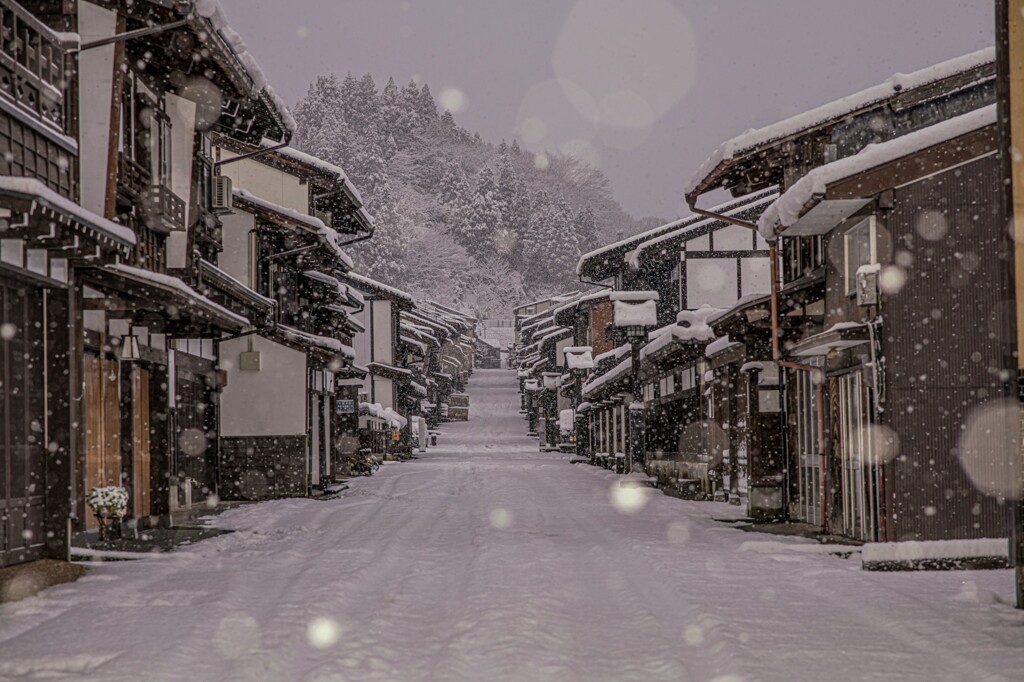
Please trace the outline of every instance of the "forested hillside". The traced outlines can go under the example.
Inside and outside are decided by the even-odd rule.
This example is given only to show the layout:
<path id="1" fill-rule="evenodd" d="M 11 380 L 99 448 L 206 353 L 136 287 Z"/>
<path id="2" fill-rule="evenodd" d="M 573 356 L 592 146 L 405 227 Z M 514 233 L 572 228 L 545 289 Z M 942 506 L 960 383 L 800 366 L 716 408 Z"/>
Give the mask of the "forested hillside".
<path id="1" fill-rule="evenodd" d="M 605 174 L 567 155 L 535 155 L 520 148 L 516 142 L 495 145 L 458 126 L 450 112 L 440 111 L 428 86 L 411 83 L 400 89 L 392 78 L 381 91 L 368 73 L 359 80 L 350 74 L 342 80 L 333 75 L 318 77 L 294 111 L 299 126 L 294 144 L 302 150 L 344 167 L 356 184 L 378 225 L 373 239 L 350 248 L 360 268 L 369 275 L 418 295 L 459 303 L 483 317 L 505 316 L 513 305 L 578 285 L 574 267 L 580 254 L 620 235 L 636 232 L 641 226 L 612 199 Z"/>

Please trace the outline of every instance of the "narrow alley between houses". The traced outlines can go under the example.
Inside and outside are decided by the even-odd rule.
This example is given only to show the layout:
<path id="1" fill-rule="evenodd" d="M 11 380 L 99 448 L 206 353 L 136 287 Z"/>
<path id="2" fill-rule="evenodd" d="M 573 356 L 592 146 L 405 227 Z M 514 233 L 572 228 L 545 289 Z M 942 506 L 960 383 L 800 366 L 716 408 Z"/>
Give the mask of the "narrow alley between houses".
<path id="1" fill-rule="evenodd" d="M 331 499 L 287 499 L 246 505 L 205 520 L 232 532 L 146 560 L 96 563 L 81 580 L 0 608 L 0 679 L 126 680 L 188 678 L 208 680 L 706 680 L 865 679 L 896 669 L 908 680 L 1011 680 L 1024 667 L 1023 616 L 1012 608 L 1012 572 L 863 573 L 858 557 L 806 540 L 741 531 L 741 508 L 722 503 L 682 501 L 645 486 L 644 480 L 569 461 L 566 455 L 539 452 L 520 411 L 515 372 L 504 370 L 477 370 L 468 386 L 474 409 L 468 422 L 446 424 L 438 445 L 416 460 L 386 464 L 374 477 L 353 479 L 350 487 Z"/>

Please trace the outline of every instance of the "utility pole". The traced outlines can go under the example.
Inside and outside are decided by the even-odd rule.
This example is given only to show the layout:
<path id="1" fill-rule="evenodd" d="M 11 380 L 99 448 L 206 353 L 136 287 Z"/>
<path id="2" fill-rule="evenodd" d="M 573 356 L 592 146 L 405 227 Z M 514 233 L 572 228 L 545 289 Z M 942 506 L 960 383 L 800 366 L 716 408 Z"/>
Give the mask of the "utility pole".
<path id="1" fill-rule="evenodd" d="M 1016 354 L 1015 363 L 1019 413 L 1017 439 L 1017 466 L 1011 469 L 1017 473 L 1018 480 L 1013 501 L 1013 525 L 1010 543 L 1016 583 L 1016 606 L 1024 609 L 1024 502 L 1021 498 L 1024 493 L 1024 428 L 1024 158 L 1020 155 L 1024 148 L 1024 0 L 996 0 L 995 15 L 996 19 L 997 105 L 1001 155 L 1005 189 L 1002 209 L 1012 238 L 1013 264 L 1008 273 L 1013 286 L 1015 300 Z"/>

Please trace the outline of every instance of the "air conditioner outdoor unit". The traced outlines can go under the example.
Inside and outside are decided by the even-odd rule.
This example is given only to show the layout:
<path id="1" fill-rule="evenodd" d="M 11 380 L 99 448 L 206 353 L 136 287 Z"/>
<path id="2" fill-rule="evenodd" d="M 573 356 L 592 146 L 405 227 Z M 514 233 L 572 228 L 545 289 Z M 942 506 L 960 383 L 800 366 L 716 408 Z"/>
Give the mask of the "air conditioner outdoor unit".
<path id="1" fill-rule="evenodd" d="M 878 281 L 879 271 L 878 267 L 864 266 L 859 269 L 856 274 L 856 292 L 857 304 L 860 306 L 869 306 L 878 304 Z"/>
<path id="2" fill-rule="evenodd" d="M 233 189 L 232 182 L 230 177 L 218 175 L 213 178 L 213 193 L 212 206 L 214 213 L 223 214 L 232 212 L 233 208 Z"/>

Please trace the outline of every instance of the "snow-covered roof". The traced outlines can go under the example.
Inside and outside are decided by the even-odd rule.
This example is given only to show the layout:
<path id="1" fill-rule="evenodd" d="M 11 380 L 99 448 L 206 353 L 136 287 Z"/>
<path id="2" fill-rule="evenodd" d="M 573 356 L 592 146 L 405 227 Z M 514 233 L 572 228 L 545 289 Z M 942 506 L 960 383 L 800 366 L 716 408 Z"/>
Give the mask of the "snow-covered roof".
<path id="1" fill-rule="evenodd" d="M 0 191 L 24 196 L 41 205 L 72 218 L 95 232 L 98 236 L 128 247 L 136 246 L 135 233 L 128 227 L 115 223 L 84 208 L 73 201 L 57 193 L 35 178 L 12 176 L 0 176 Z"/>
<path id="2" fill-rule="evenodd" d="M 426 344 L 409 336 L 403 334 L 399 336 L 401 342 L 418 350 L 422 356 L 427 354 L 427 349 Z"/>
<path id="3" fill-rule="evenodd" d="M 295 134 L 296 123 L 283 100 L 277 94 L 269 84 L 264 73 L 256 60 L 239 34 L 230 27 L 218 0 L 195 0 L 195 11 L 198 16 L 208 20 L 234 54 L 246 71 L 253 82 L 255 90 L 265 92 L 282 117 L 282 121 L 289 133 Z"/>
<path id="4" fill-rule="evenodd" d="M 903 92 L 921 87 L 993 63 L 995 58 L 995 47 L 989 47 L 972 53 L 942 62 L 908 74 L 896 74 L 882 83 L 762 128 L 749 130 L 721 144 L 697 170 L 687 185 L 684 193 L 689 196 L 700 190 L 704 190 L 705 181 L 719 166 L 760 148 L 770 143 L 780 141 L 799 133 L 844 119 L 857 112 L 875 105 Z"/>
<path id="5" fill-rule="evenodd" d="M 641 358 L 648 357 L 677 342 L 707 342 L 715 339 L 715 334 L 707 322 L 715 316 L 722 313 L 722 309 L 712 307 L 708 305 L 704 305 L 695 310 L 684 310 L 677 314 L 677 322 L 657 330 L 650 335 L 654 338 L 640 351 Z"/>
<path id="6" fill-rule="evenodd" d="M 348 287 L 342 283 L 336 278 L 328 274 L 312 270 L 307 270 L 302 273 L 304 277 L 335 287 L 339 296 L 346 299 L 348 295 Z"/>
<path id="7" fill-rule="evenodd" d="M 104 268 L 115 272 L 119 272 L 134 278 L 154 284 L 165 289 L 171 289 L 194 301 L 207 309 L 216 311 L 221 316 L 233 320 L 241 327 L 247 327 L 251 324 L 247 318 L 232 311 L 196 291 L 183 281 L 173 276 L 119 263 L 105 265 Z"/>
<path id="8" fill-rule="evenodd" d="M 694 238 L 701 236 L 706 232 L 702 228 L 722 222 L 712 218 L 707 218 L 686 225 L 680 228 L 660 235 L 638 245 L 629 257 L 628 262 L 631 268 L 635 270 L 639 269 L 641 265 L 641 259 L 647 251 L 678 239 L 683 241 L 692 232 Z M 769 205 L 777 199 L 779 195 L 776 191 L 772 190 L 742 206 L 745 211 L 755 210 Z"/>
<path id="9" fill-rule="evenodd" d="M 283 206 L 257 196 L 242 188 L 233 188 L 233 196 L 237 199 L 270 213 L 273 213 L 316 234 L 324 245 L 350 270 L 354 267 L 353 261 L 341 246 L 340 237 L 336 230 L 326 225 L 317 217 L 305 214 L 295 209 Z"/>
<path id="10" fill-rule="evenodd" d="M 709 224 L 715 221 L 698 214 L 692 214 L 583 254 L 578 262 L 576 271 L 578 275 L 582 275 L 589 264 L 610 257 L 612 252 L 619 251 L 628 252 L 643 243 L 669 233 L 675 233 L 684 228 L 694 227 L 697 223 Z M 714 213 L 733 216 L 747 211 L 752 206 L 756 206 L 764 197 L 776 194 L 775 187 L 727 201 L 710 209 Z"/>
<path id="11" fill-rule="evenodd" d="M 296 149 L 290 146 L 280 147 L 278 142 L 264 138 L 261 142 L 261 148 L 277 147 L 273 153 L 299 163 L 319 170 L 327 174 L 336 176 L 343 184 L 356 202 L 356 208 L 361 208 L 364 202 L 358 190 L 351 182 L 347 174 L 341 167 L 309 154 Z"/>
<path id="12" fill-rule="evenodd" d="M 813 199 L 823 197 L 831 184 L 983 128 L 996 123 L 996 105 L 992 104 L 883 143 L 869 145 L 857 154 L 813 169 L 803 177 L 766 209 L 758 221 L 758 229 L 766 239 L 774 239 L 777 227 L 785 228 L 797 222 Z"/>
<path id="13" fill-rule="evenodd" d="M 623 344 L 601 354 L 600 354 L 594 358 L 595 363 L 600 363 L 605 360 L 613 358 L 617 359 L 629 354 L 631 350 L 631 346 L 628 344 Z"/>
<path id="14" fill-rule="evenodd" d="M 582 394 L 585 396 L 590 395 L 602 387 L 620 378 L 629 372 L 632 367 L 632 357 L 627 357 L 612 369 L 588 382 L 582 388 Z"/>
<path id="15" fill-rule="evenodd" d="M 414 304 L 413 298 L 405 292 L 358 273 L 354 272 L 347 272 L 342 276 L 347 280 L 351 282 L 356 288 L 362 288 L 365 293 L 380 293 L 399 300 L 410 305 Z"/>
<path id="16" fill-rule="evenodd" d="M 343 343 L 338 339 L 307 333 L 289 326 L 278 324 L 276 328 L 283 336 L 291 341 L 314 347 L 341 355 L 351 360 L 355 360 L 355 354 L 351 346 Z"/>

